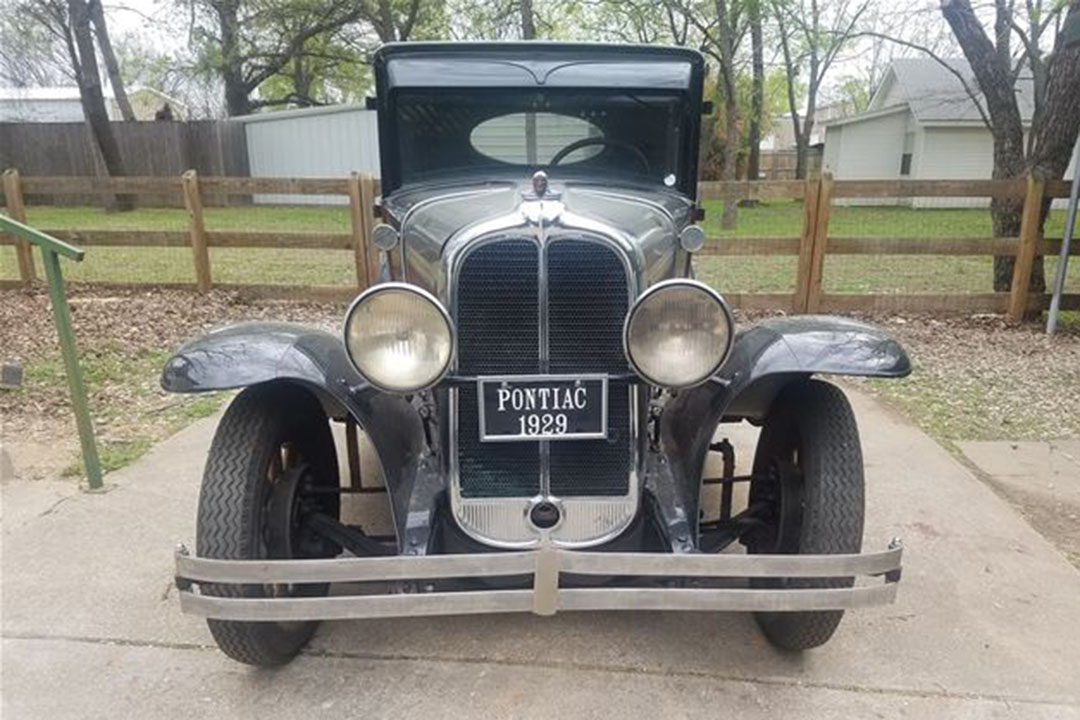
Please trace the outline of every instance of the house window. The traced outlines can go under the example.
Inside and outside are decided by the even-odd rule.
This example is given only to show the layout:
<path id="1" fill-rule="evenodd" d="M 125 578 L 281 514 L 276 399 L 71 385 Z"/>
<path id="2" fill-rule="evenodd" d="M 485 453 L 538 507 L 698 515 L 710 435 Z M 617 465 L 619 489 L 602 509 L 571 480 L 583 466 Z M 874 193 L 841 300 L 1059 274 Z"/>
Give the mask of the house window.
<path id="1" fill-rule="evenodd" d="M 909 176 L 911 173 L 912 153 L 906 152 L 901 155 L 900 174 L 902 176 Z"/>

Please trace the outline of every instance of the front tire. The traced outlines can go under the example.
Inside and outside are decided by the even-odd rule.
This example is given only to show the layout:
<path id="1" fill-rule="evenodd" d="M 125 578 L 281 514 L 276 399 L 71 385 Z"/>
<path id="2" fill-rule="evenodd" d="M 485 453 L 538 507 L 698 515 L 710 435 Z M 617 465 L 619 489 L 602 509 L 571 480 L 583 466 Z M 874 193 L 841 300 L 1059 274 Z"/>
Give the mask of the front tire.
<path id="1" fill-rule="evenodd" d="M 813 554 L 860 553 L 864 520 L 864 469 L 856 421 L 844 393 L 836 386 L 812 379 L 789 384 L 777 397 L 762 428 L 755 454 L 750 502 L 765 500 L 771 502 L 773 522 L 770 528 L 747 539 L 749 553 Z M 754 613 L 759 626 L 772 644 L 784 650 L 803 650 L 820 646 L 832 637 L 843 616 L 843 610 L 827 611 Z M 823 580 L 763 580 L 754 582 L 755 587 L 782 588 L 840 588 L 853 586 L 854 578 L 838 578 Z"/>
<path id="2" fill-rule="evenodd" d="M 335 554 L 332 548 L 305 533 L 299 523 L 299 502 L 309 503 L 309 508 L 338 517 L 339 500 L 336 494 L 321 494 L 305 499 L 304 488 L 314 486 L 337 487 L 339 483 L 336 453 L 327 417 L 318 400 L 303 388 L 287 385 L 265 385 L 248 388 L 239 394 L 222 417 L 210 449 L 199 498 L 197 525 L 197 554 L 202 557 L 226 559 L 284 559 L 292 557 L 327 557 Z M 260 667 L 285 664 L 298 653 L 316 630 L 318 622 L 248 622 L 208 619 L 209 628 L 221 651 L 235 660 Z M 326 585 L 277 586 L 203 585 L 207 595 L 254 598 L 287 595 L 326 595 Z"/>

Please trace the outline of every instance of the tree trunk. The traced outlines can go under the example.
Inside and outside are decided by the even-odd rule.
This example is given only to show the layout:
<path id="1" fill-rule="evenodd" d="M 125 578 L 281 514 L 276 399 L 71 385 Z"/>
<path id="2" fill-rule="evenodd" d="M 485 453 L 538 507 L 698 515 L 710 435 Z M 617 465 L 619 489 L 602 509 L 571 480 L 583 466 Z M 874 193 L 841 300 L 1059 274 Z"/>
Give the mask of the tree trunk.
<path id="1" fill-rule="evenodd" d="M 764 99 L 764 69 L 761 9 L 759 0 L 751 0 L 748 7 L 752 50 L 752 78 L 751 115 L 748 132 L 749 152 L 747 164 L 747 178 L 752 181 L 760 178 L 760 146 Z"/>
<path id="2" fill-rule="evenodd" d="M 807 175 L 808 157 L 808 143 L 806 137 L 800 132 L 796 137 L 796 156 L 795 179 L 805 179 Z"/>
<path id="3" fill-rule="evenodd" d="M 535 20 L 532 0 L 519 0 L 519 5 L 521 20 L 522 39 L 526 40 L 532 40 L 536 38 L 536 33 Z"/>
<path id="4" fill-rule="evenodd" d="M 222 0 L 217 6 L 220 33 L 222 74 L 227 112 L 230 117 L 249 115 L 253 109 L 249 96 L 249 89 L 244 78 L 239 41 L 238 14 L 238 0 Z"/>
<path id="5" fill-rule="evenodd" d="M 738 125 L 738 111 L 735 63 L 736 35 L 728 9 L 727 0 L 715 0 L 717 20 L 718 47 L 720 58 L 718 73 L 718 86 L 724 94 L 725 126 L 725 142 L 720 175 L 722 181 L 735 181 L 736 175 L 740 136 Z M 725 201 L 721 222 L 722 229 L 733 229 L 737 221 L 737 200 L 729 197 Z"/>
<path id="6" fill-rule="evenodd" d="M 89 10 L 98 43 L 106 68 L 112 90 L 123 120 L 127 122 L 134 122 L 136 118 L 126 92 L 117 59 L 112 47 L 102 6 L 100 0 L 89 0 Z"/>
<path id="7" fill-rule="evenodd" d="M 993 139 L 993 179 L 1005 179 L 1019 177 L 1026 172 L 1022 120 L 1017 103 L 1009 64 L 988 37 L 968 0 L 942 0 L 942 13 L 953 32 L 974 74 L 985 101 Z M 994 237 L 1015 237 L 1019 235 L 1023 200 L 1016 198 L 994 198 L 990 204 Z M 995 291 L 1004 292 L 1010 290 L 1015 258 L 1010 256 L 995 256 L 993 266 L 993 286 Z M 1043 258 L 1038 256 L 1033 266 L 1031 292 L 1042 292 L 1045 288 Z"/>
<path id="8" fill-rule="evenodd" d="M 786 86 L 787 96 L 794 137 L 796 142 L 796 178 L 804 178 L 806 171 L 806 153 L 799 150 L 803 147 L 802 139 L 802 132 L 797 100 L 797 70 L 791 50 L 790 39 L 785 24 L 783 10 L 777 10 L 776 17 L 787 82 Z"/>
<path id="9" fill-rule="evenodd" d="M 1046 94 L 1041 123 L 1032 130 L 1036 136 L 1030 160 L 1031 170 L 1044 179 L 1059 179 L 1063 177 L 1070 161 L 1080 128 L 1080 44 L 1063 48 L 1060 39 L 1051 56 L 1046 72 Z M 1074 0 L 1066 17 L 1080 16 L 1080 1 Z M 1080 168 L 1074 168 L 1074 172 L 1080 172 Z"/>
<path id="10" fill-rule="evenodd" d="M 110 124 L 105 104 L 90 25 L 90 11 L 86 0 L 68 0 L 68 9 L 75 48 L 78 54 L 78 80 L 81 103 L 85 117 L 95 139 L 108 175 L 112 177 L 122 176 L 126 174 L 118 145 Z M 131 195 L 117 195 L 111 204 L 113 210 L 131 210 L 134 205 Z"/>

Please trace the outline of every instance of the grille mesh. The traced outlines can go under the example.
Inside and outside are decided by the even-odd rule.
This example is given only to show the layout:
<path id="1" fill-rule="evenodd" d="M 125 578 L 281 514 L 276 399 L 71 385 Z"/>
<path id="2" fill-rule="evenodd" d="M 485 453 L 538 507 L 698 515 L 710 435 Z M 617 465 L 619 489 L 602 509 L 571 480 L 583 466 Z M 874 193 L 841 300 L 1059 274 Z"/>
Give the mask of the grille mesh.
<path id="1" fill-rule="evenodd" d="M 549 365 L 551 373 L 600 372 L 623 375 L 628 369 L 622 346 L 622 328 L 629 301 L 626 272 L 622 263 L 610 248 L 589 241 L 561 240 L 552 243 L 547 250 L 549 309 L 548 324 Z M 562 497 L 588 495 L 624 495 L 628 487 L 631 459 L 631 448 L 629 388 L 626 382 L 609 381 L 608 434 L 607 439 L 558 442 L 550 443 L 550 486 L 552 494 Z"/>
<path id="2" fill-rule="evenodd" d="M 508 239 L 485 245 L 466 256 L 457 279 L 458 368 L 464 374 L 540 374 L 538 250 L 530 240 Z M 598 373 L 624 374 L 629 370 L 622 349 L 622 326 L 629 301 L 625 269 L 613 250 L 600 244 L 577 240 L 556 240 L 547 247 L 549 373 Z M 549 442 L 551 493 L 563 497 L 591 495 L 614 496 L 627 493 L 632 447 L 629 387 L 625 381 L 610 381 L 607 440 Z M 458 390 L 458 461 L 460 486 L 463 497 L 509 497 L 532 496 L 539 492 L 539 442 L 480 443 L 479 439 L 477 393 L 471 385 Z"/>
<path id="3" fill-rule="evenodd" d="M 487 244 L 471 252 L 464 261 L 457 282 L 458 368 L 462 374 L 535 374 L 539 372 L 538 249 L 530 240 L 508 239 Z M 539 442 L 483 443 L 479 440 L 477 391 L 473 385 L 458 390 L 458 463 L 461 492 L 464 497 L 499 497 L 532 496 L 539 492 Z"/>

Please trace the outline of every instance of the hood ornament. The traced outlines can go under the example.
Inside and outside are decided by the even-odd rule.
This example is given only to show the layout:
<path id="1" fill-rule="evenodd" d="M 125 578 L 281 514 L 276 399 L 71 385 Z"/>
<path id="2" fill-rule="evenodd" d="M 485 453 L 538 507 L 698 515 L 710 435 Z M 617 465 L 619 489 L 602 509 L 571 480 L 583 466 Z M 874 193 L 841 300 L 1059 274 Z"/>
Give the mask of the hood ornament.
<path id="1" fill-rule="evenodd" d="M 542 170 L 537 170 L 532 176 L 532 186 L 535 196 L 539 199 L 543 199 L 548 191 L 548 175 Z"/>

